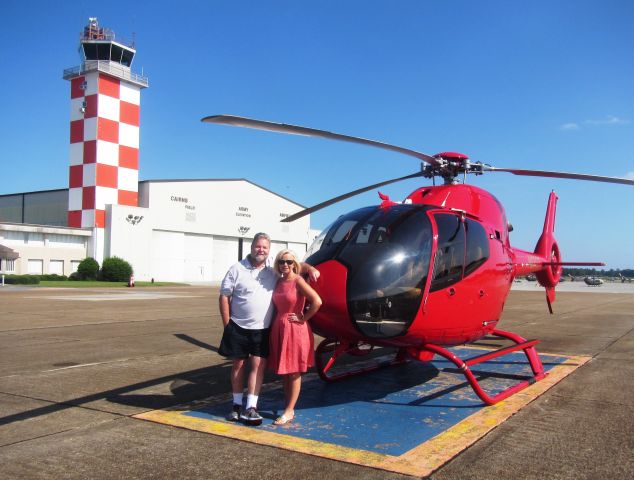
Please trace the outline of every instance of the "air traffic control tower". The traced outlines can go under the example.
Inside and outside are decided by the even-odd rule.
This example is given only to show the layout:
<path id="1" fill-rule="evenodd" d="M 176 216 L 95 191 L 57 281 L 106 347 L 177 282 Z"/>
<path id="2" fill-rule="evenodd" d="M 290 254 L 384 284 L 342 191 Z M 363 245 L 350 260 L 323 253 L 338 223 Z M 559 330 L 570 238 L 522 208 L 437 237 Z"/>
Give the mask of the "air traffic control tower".
<path id="1" fill-rule="evenodd" d="M 148 86 L 148 78 L 134 73 L 131 69 L 135 53 L 134 45 L 116 41 L 114 32 L 99 25 L 96 18 L 90 18 L 80 35 L 79 49 L 82 65 L 64 70 L 63 79 L 71 81 L 70 120 L 70 154 L 68 220 L 68 227 L 93 229 L 93 245 L 89 246 L 89 253 L 101 263 L 104 249 L 104 228 L 106 224 L 106 204 L 138 206 L 139 135 L 140 121 L 140 91 Z"/>

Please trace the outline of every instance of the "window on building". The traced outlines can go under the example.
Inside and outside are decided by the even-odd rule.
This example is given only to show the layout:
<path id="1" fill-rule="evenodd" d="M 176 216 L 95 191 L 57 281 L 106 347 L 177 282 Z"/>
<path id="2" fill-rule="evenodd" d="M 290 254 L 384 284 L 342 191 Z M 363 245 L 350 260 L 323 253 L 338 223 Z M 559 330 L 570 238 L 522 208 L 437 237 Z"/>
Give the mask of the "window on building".
<path id="1" fill-rule="evenodd" d="M 44 246 L 44 235 L 41 233 L 28 232 L 27 237 L 27 242 L 25 242 L 29 245 L 36 246 Z"/>
<path id="2" fill-rule="evenodd" d="M 50 260 L 49 265 L 49 273 L 52 274 L 63 275 L 64 273 L 64 261 L 62 260 Z"/>
<path id="3" fill-rule="evenodd" d="M 1 259 L 2 264 L 0 268 L 0 271 L 9 272 L 15 272 L 15 260 L 13 259 Z"/>
<path id="4" fill-rule="evenodd" d="M 80 261 L 78 260 L 71 260 L 70 264 L 71 268 L 71 273 L 73 273 L 77 272 L 78 267 L 80 263 Z"/>
<path id="5" fill-rule="evenodd" d="M 65 234 L 47 234 L 47 243 L 49 246 L 69 248 L 84 248 L 84 237 L 77 236 Z"/>
<path id="6" fill-rule="evenodd" d="M 20 245 L 26 243 L 26 232 L 14 231 L 2 231 L 3 240 L 3 244 L 8 245 Z"/>
<path id="7" fill-rule="evenodd" d="M 28 259 L 27 266 L 27 274 L 31 274 L 42 275 L 43 273 L 43 260 L 41 259 Z"/>

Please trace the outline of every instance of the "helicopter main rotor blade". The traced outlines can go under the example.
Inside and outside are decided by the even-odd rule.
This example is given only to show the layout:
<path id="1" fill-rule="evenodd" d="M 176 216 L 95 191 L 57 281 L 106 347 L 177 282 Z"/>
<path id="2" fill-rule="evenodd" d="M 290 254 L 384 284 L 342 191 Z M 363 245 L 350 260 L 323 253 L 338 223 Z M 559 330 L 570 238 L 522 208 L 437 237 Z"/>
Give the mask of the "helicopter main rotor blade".
<path id="1" fill-rule="evenodd" d="M 296 213 L 280 221 L 282 222 L 291 222 L 314 212 L 351 197 L 379 187 L 404 180 L 423 176 L 423 172 L 418 172 L 413 174 L 385 181 L 365 187 L 349 192 L 313 206 Z"/>
<path id="2" fill-rule="evenodd" d="M 534 170 L 499 168 L 486 165 L 483 168 L 484 171 L 500 172 L 508 172 L 516 175 L 529 176 L 535 176 L 557 178 L 561 178 L 601 182 L 622 184 L 629 185 L 634 185 L 634 180 L 616 177 L 609 177 L 593 175 L 571 173 L 535 170 Z"/>
<path id="3" fill-rule="evenodd" d="M 228 125 L 281 133 L 324 138 L 333 140 L 337 140 L 366 145 L 393 151 L 415 157 L 434 166 L 438 165 L 438 161 L 432 156 L 413 150 L 381 142 L 362 138 L 339 134 L 327 131 L 305 127 L 271 122 L 230 115 L 215 115 L 205 117 L 201 120 L 202 122 Z"/>

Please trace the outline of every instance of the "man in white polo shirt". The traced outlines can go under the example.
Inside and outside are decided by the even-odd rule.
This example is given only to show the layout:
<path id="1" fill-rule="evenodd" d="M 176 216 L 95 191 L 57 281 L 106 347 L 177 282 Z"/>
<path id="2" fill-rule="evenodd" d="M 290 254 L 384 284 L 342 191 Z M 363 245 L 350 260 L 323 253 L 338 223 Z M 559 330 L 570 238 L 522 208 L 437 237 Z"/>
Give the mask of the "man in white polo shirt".
<path id="1" fill-rule="evenodd" d="M 263 418 L 257 413 L 257 401 L 264 375 L 269 346 L 269 329 L 273 315 L 272 294 L 277 282 L 277 275 L 274 269 L 267 264 L 270 247 L 270 237 L 264 233 L 257 233 L 251 243 L 251 253 L 244 259 L 230 267 L 221 284 L 219 302 L 220 312 L 224 326 L 224 330 L 219 352 L 223 356 L 233 361 L 231 376 L 233 399 L 233 408 L 228 419 L 235 421 L 241 420 L 250 425 L 260 425 Z M 247 384 L 247 396 L 246 409 L 242 411 L 245 369 L 247 360 L 250 366 Z M 302 264 L 302 273 L 308 273 L 314 281 L 319 277 L 319 270 L 306 264 Z"/>

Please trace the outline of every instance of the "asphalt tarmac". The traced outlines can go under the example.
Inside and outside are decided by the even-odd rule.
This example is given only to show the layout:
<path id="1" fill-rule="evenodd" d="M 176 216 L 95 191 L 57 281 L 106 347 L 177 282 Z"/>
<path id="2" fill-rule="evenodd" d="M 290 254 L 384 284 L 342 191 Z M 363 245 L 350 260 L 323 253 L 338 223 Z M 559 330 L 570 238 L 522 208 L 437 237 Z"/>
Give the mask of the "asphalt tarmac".
<path id="1" fill-rule="evenodd" d="M 199 287 L 73 290 L 0 287 L 0 452 L 1 478 L 14 479 L 220 478 L 237 479 L 299 478 L 303 479 L 414 478 L 375 469 L 135 419 L 132 415 L 229 392 L 229 364 L 216 353 L 222 326 L 217 310 L 217 287 Z M 605 286 L 558 292 L 554 315 L 548 315 L 543 291 L 533 286 L 517 286 L 510 294 L 500 328 L 541 340 L 539 351 L 552 354 L 589 356 L 593 359 L 434 472 L 432 479 L 562 479 L 634 479 L 634 284 L 615 293 Z M 267 385 L 277 380 L 267 376 Z"/>

